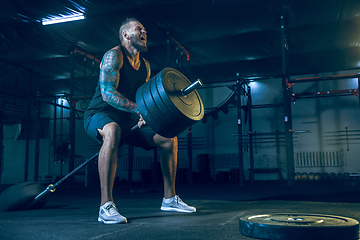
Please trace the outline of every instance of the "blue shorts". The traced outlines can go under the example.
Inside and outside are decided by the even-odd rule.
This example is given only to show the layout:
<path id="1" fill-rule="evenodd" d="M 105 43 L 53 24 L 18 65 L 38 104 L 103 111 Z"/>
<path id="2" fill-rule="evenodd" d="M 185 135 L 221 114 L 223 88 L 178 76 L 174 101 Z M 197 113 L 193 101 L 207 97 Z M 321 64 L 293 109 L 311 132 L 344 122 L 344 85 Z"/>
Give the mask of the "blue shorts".
<path id="1" fill-rule="evenodd" d="M 138 123 L 138 118 L 134 117 L 130 114 L 126 117 L 122 116 L 122 117 L 106 113 L 98 112 L 100 113 L 90 114 L 84 121 L 84 127 L 86 132 L 91 138 L 95 139 L 98 143 L 102 144 L 103 140 L 101 135 L 97 129 L 102 129 L 107 124 L 112 122 L 116 122 L 120 126 L 121 130 L 121 140 L 119 146 L 120 148 L 124 143 L 126 144 L 136 146 L 148 150 L 152 149 L 156 147 L 153 138 L 157 133 L 147 126 L 133 130 L 130 129 Z"/>

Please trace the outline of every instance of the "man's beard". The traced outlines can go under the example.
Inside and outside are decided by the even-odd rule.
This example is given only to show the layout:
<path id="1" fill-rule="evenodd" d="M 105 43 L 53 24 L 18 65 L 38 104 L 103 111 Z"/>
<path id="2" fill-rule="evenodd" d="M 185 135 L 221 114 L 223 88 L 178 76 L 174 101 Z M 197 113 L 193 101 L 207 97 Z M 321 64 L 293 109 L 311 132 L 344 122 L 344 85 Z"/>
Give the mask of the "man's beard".
<path id="1" fill-rule="evenodd" d="M 140 38 L 136 35 L 132 35 L 131 37 L 130 35 L 130 40 L 131 44 L 134 48 L 140 52 L 144 53 L 148 51 L 147 43 L 144 44 L 146 45 L 141 45 L 140 42 L 141 42 Z"/>

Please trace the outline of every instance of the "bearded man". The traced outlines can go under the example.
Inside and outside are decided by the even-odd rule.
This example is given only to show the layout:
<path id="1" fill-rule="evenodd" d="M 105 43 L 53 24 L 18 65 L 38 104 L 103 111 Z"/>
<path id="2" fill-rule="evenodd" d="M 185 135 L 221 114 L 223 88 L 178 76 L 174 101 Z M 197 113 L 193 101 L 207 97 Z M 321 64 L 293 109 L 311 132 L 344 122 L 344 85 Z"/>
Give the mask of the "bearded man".
<path id="1" fill-rule="evenodd" d="M 150 79 L 150 65 L 140 54 L 147 51 L 147 33 L 143 25 L 137 19 L 131 18 L 123 22 L 119 31 L 120 45 L 111 49 L 104 54 L 100 67 L 99 81 L 94 95 L 84 115 L 84 127 L 88 135 L 102 144 L 98 158 L 98 165 L 101 193 L 101 200 L 98 221 L 106 224 L 127 223 L 127 218 L 121 215 L 115 205 L 113 197 L 113 186 L 116 173 L 118 153 L 118 147 L 125 143 L 149 150 L 156 147 L 161 149 L 161 166 L 164 183 L 164 195 L 160 209 L 163 211 L 196 212 L 196 208 L 187 205 L 176 195 L 175 186 L 178 144 L 177 138 L 166 138 L 156 133 L 147 126 L 139 111 L 135 99 L 137 89 Z M 135 130 L 130 130 L 136 124 L 140 127 Z"/>

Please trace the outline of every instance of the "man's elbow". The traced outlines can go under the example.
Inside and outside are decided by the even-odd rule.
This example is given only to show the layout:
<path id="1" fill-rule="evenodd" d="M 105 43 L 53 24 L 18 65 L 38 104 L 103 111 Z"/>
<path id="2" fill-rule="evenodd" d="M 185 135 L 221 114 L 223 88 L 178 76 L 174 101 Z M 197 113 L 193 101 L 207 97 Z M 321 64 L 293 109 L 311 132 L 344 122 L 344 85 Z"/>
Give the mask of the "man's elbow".
<path id="1" fill-rule="evenodd" d="M 109 96 L 105 93 L 101 92 L 103 93 L 101 93 L 103 101 L 108 102 L 109 100 Z"/>

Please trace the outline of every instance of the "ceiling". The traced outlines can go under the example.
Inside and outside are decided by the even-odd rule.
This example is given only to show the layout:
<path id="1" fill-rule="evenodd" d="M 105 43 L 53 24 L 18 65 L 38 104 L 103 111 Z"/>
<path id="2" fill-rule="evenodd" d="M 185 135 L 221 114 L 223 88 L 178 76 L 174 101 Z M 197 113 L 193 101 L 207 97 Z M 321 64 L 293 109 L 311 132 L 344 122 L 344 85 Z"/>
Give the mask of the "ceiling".
<path id="1" fill-rule="evenodd" d="M 193 81 L 199 78 L 205 83 L 221 83 L 235 80 L 237 72 L 244 78 L 270 78 L 282 76 L 281 17 L 283 15 L 288 50 L 287 54 L 288 72 L 290 76 L 297 75 L 359 69 L 360 63 L 360 1 L 355 0 L 224 0 L 70 0 L 6 0 L 0 2 L 0 83 L 0 105 L 9 105 L 10 99 L 25 99 L 31 96 L 41 97 L 62 94 L 69 94 L 72 86 L 76 97 L 88 97 L 93 94 L 99 70 L 99 61 L 107 50 L 119 44 L 118 31 L 121 22 L 128 17 L 135 17 L 144 25 L 148 33 L 149 51 L 143 55 L 150 63 L 153 75 L 168 66 L 177 68 Z M 44 26 L 40 23 L 42 18 L 81 11 L 86 16 L 86 20 Z M 72 59 L 71 54 L 76 48 L 76 52 Z"/>

